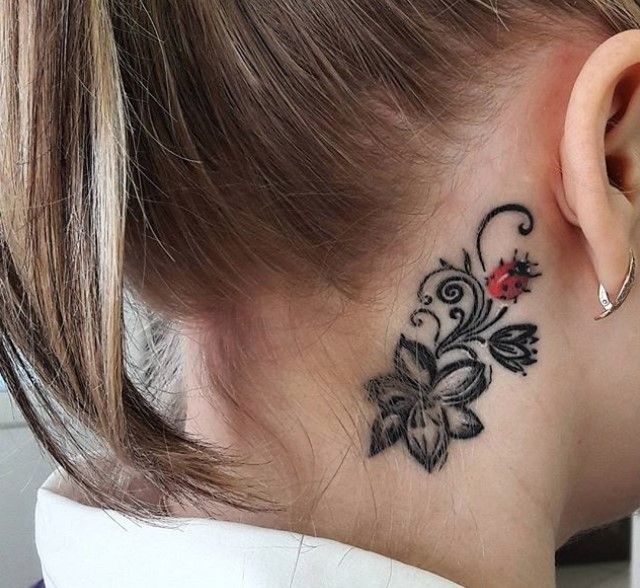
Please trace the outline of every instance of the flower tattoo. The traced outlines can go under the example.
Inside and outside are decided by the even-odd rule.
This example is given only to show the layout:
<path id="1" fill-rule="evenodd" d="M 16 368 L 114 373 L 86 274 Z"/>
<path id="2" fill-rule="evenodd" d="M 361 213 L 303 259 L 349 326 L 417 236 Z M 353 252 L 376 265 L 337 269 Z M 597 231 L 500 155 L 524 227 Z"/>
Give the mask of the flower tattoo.
<path id="1" fill-rule="evenodd" d="M 442 259 L 439 267 L 424 278 L 418 290 L 419 305 L 410 315 L 410 324 L 420 334 L 428 330 L 430 344 L 401 335 L 396 347 L 392 372 L 369 380 L 366 385 L 369 399 L 377 406 L 378 413 L 371 427 L 369 455 L 374 457 L 403 439 L 410 454 L 429 472 L 438 471 L 446 463 L 450 441 L 470 439 L 482 433 L 484 427 L 478 416 L 469 406 L 486 391 L 492 380 L 491 359 L 507 370 L 527 376 L 526 368 L 537 362 L 537 327 L 532 324 L 514 324 L 497 328 L 514 302 L 524 293 L 528 293 L 531 280 L 542 275 L 533 269 L 539 265 L 529 260 L 529 253 L 518 259 L 517 249 L 512 260 L 506 263 L 501 259 L 497 267 L 482 282 L 474 276 L 471 255 L 463 250 L 463 264 L 459 268 Z M 528 236 L 534 228 L 533 216 L 526 207 L 516 204 L 509 204 L 492 210 L 482 221 L 478 230 L 476 246 L 477 259 L 483 271 L 487 271 L 482 252 L 482 238 L 489 223 L 501 213 L 514 212 L 525 216 L 526 221 L 518 226 L 520 235 Z"/>
<path id="2" fill-rule="evenodd" d="M 536 363 L 536 357 L 537 351 L 533 346 L 539 341 L 535 335 L 537 327 L 530 324 L 518 324 L 505 327 L 494 332 L 488 340 L 489 350 L 494 359 L 504 367 L 514 372 L 518 372 L 525 373 L 525 367 Z"/>
<path id="3" fill-rule="evenodd" d="M 467 405 L 481 395 L 487 387 L 491 378 L 491 369 L 473 359 L 455 361 L 444 366 L 438 372 L 435 355 L 424 345 L 401 336 L 395 355 L 395 370 L 393 374 L 373 379 L 368 384 L 370 398 L 378 403 L 381 411 L 373 426 L 370 455 L 375 455 L 405 436 L 410 453 L 430 472 L 444 463 L 450 438 L 465 439 L 478 435 L 484 426 Z"/>

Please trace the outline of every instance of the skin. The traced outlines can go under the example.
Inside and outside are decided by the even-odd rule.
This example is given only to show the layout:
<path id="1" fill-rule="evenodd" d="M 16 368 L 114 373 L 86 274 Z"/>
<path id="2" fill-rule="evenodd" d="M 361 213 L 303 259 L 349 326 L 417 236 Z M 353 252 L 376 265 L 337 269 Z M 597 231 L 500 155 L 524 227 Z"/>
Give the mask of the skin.
<path id="1" fill-rule="evenodd" d="M 224 338 L 215 324 L 193 329 L 185 340 L 188 381 L 187 430 L 234 449 L 254 464 L 242 472 L 284 506 L 279 512 L 257 514 L 223 511 L 226 519 L 320 535 L 369 549 L 437 573 L 468 586 L 554 586 L 554 551 L 575 532 L 624 516 L 640 505 L 640 392 L 640 364 L 634 359 L 640 351 L 640 287 L 631 293 L 626 305 L 603 323 L 592 320 L 600 311 L 596 287 L 601 281 L 614 297 L 626 272 L 630 246 L 640 252 L 636 183 L 640 168 L 640 32 L 632 31 L 609 39 L 596 36 L 549 45 L 532 54 L 516 82 L 501 93 L 499 113 L 437 191 L 436 203 L 416 186 L 415 205 L 432 211 L 408 225 L 363 299 L 347 301 L 333 291 L 306 295 L 284 290 L 262 297 L 235 336 L 245 342 L 236 359 L 242 369 L 225 371 L 218 363 Z M 520 202 L 532 210 L 538 225 L 526 244 L 544 274 L 509 312 L 514 320 L 536 323 L 540 331 L 539 360 L 526 379 L 501 370 L 474 408 L 487 428 L 479 437 L 452 445 L 446 468 L 430 476 L 398 446 L 370 459 L 365 455 L 374 408 L 366 401 L 363 382 L 389 368 L 393 350 L 414 305 L 416 287 L 440 256 L 457 257 L 462 247 L 472 248 L 478 221 L 492 208 L 510 202 Z M 513 225 L 507 222 L 493 226 L 487 256 L 498 261 L 504 242 L 512 252 Z M 211 394 L 207 372 L 217 366 L 234 395 Z M 605 166 L 608 156 L 622 161 L 623 191 L 613 186 Z M 625 112 L 613 130 L 608 129 L 607 121 L 615 112 Z M 177 515 L 197 515 L 203 512 L 174 508 Z"/>

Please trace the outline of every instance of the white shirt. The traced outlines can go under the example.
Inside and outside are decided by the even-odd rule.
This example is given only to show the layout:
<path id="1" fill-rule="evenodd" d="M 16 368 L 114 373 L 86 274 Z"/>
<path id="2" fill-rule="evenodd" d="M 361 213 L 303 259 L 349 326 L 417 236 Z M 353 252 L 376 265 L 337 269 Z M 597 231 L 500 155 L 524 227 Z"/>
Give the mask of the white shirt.
<path id="1" fill-rule="evenodd" d="M 170 519 L 160 525 L 132 520 L 116 512 L 88 506 L 74 500 L 71 484 L 55 472 L 39 490 L 36 511 L 36 541 L 47 588 L 241 588 L 448 588 L 460 586 L 441 577 L 380 555 L 334 541 L 288 532 L 208 519 Z"/>

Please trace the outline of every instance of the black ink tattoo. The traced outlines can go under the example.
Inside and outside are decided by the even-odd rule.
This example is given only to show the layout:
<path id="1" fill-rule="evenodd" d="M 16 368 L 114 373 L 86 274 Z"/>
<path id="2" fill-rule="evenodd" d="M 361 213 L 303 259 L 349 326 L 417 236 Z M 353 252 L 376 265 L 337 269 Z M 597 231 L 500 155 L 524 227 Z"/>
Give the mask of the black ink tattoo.
<path id="1" fill-rule="evenodd" d="M 492 379 L 491 359 L 509 371 L 527 376 L 526 368 L 536 363 L 537 326 L 529 323 L 497 327 L 509 312 L 509 304 L 528 292 L 530 281 L 542 274 L 536 272 L 537 264 L 529 260 L 529 253 L 519 257 L 517 249 L 509 262 L 500 261 L 496 268 L 482 282 L 473 273 L 473 262 L 470 254 L 464 249 L 462 266 L 458 267 L 441 258 L 439 268 L 425 276 L 418 289 L 418 306 L 410 315 L 410 324 L 422 335 L 428 332 L 429 344 L 401 335 L 396 347 L 393 368 L 390 373 L 369 380 L 366 386 L 370 400 L 377 405 L 378 414 L 372 426 L 369 455 L 374 456 L 404 439 L 411 455 L 429 472 L 438 471 L 446 463 L 449 445 L 452 439 L 472 439 L 484 430 L 483 424 L 469 405 L 486 391 Z M 517 229 L 522 236 L 528 236 L 534 229 L 534 218 L 527 208 L 518 204 L 509 204 L 492 210 L 481 222 L 477 233 L 476 256 L 484 273 L 486 269 L 482 248 L 483 236 L 490 222 L 501 213 L 516 213 L 526 217 Z"/>

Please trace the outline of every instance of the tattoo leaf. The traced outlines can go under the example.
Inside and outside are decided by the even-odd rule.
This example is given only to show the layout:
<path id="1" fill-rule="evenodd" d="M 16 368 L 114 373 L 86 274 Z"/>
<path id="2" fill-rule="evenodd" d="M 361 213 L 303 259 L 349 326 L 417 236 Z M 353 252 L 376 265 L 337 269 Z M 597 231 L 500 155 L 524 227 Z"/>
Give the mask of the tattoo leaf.
<path id="1" fill-rule="evenodd" d="M 455 439 L 470 439 L 480 434 L 484 428 L 480 420 L 474 412 L 467 408 L 461 407 L 448 406 L 444 409 L 447 420 L 449 435 Z"/>
<path id="2" fill-rule="evenodd" d="M 472 264 L 470 255 L 468 251 L 463 249 L 464 253 L 464 266 L 466 273 L 471 274 L 472 272 Z"/>
<path id="3" fill-rule="evenodd" d="M 440 469 L 446 461 L 448 449 L 449 436 L 447 430 L 445 418 L 441 407 L 437 405 L 426 406 L 418 402 L 413 408 L 409 417 L 406 435 L 409 450 L 416 460 L 420 463 L 430 472 Z"/>

